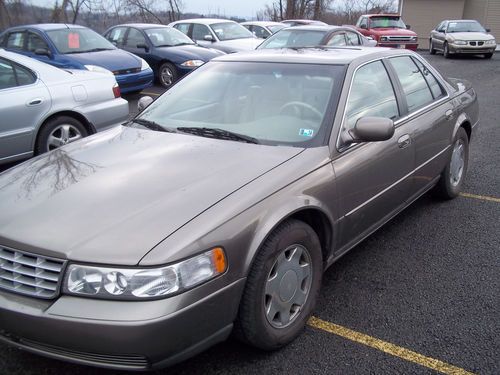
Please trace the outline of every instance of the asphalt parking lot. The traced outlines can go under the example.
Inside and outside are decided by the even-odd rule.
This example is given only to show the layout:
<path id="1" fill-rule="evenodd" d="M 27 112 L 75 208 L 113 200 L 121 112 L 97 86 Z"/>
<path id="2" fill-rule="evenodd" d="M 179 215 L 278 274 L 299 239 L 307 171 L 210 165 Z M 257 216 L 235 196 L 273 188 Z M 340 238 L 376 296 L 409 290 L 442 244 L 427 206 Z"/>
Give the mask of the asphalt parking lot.
<path id="1" fill-rule="evenodd" d="M 430 195 L 424 196 L 395 219 L 355 248 L 329 269 L 324 276 L 322 292 L 313 318 L 302 335 L 287 348 L 271 353 L 254 350 L 233 340 L 229 340 L 181 364 L 156 373 L 161 374 L 394 374 L 421 374 L 439 372 L 450 374 L 500 374 L 500 173 L 500 132 L 498 111 L 500 107 L 500 52 L 490 60 L 468 57 L 445 60 L 441 55 L 431 56 L 424 52 L 424 56 L 446 76 L 467 78 L 479 94 L 481 123 L 479 131 L 472 142 L 468 175 L 463 195 L 450 202 L 435 201 Z M 0 374 L 115 374 L 119 372 L 79 366 L 37 356 L 0 344 Z M 136 111 L 138 95 L 128 97 L 132 111 Z M 158 95 L 162 89 L 150 88 L 145 93 Z"/>

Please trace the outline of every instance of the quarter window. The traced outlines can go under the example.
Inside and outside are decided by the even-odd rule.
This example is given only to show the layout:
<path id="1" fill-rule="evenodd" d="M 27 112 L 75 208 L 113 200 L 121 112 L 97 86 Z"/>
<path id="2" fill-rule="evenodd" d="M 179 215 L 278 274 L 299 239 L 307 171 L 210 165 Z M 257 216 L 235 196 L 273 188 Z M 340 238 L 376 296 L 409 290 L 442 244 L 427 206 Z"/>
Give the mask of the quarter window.
<path id="1" fill-rule="evenodd" d="M 346 121 L 344 127 L 349 130 L 353 128 L 359 118 L 370 116 L 389 118 L 395 120 L 399 115 L 398 108 L 394 90 L 387 72 L 381 60 L 365 65 L 358 69 L 352 81 L 352 85 L 347 104 Z"/>
<path id="2" fill-rule="evenodd" d="M 347 41 L 347 45 L 356 46 L 360 45 L 361 44 L 359 38 L 357 34 L 352 32 L 347 32 L 345 33 Z"/>
<path id="3" fill-rule="evenodd" d="M 7 60 L 0 58 L 0 90 L 3 89 L 31 84 L 35 82 L 35 77 L 32 72 L 27 69 L 16 64 L 11 63 Z"/>
<path id="4" fill-rule="evenodd" d="M 432 102 L 433 100 L 433 96 L 422 73 L 412 59 L 408 56 L 391 58 L 390 61 L 393 66 L 401 84 L 405 95 L 408 107 L 408 111 L 411 112 Z"/>

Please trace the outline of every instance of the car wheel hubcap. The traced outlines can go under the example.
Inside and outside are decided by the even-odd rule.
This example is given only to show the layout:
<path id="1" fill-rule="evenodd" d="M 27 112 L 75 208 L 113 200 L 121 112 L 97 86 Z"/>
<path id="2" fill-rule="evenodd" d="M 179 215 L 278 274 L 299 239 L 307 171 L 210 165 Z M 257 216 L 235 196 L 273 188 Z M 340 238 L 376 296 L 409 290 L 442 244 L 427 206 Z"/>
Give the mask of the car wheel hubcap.
<path id="1" fill-rule="evenodd" d="M 463 139 L 458 139 L 455 143 L 452 154 L 450 166 L 450 181 L 453 186 L 457 186 L 460 182 L 462 177 L 465 165 L 465 147 Z"/>
<path id="2" fill-rule="evenodd" d="M 160 75 L 161 75 L 161 78 L 163 85 L 168 86 L 170 86 L 173 82 L 173 74 L 171 70 L 167 67 L 165 68 L 163 68 Z"/>
<path id="3" fill-rule="evenodd" d="M 79 129 L 72 125 L 68 124 L 63 124 L 55 128 L 49 135 L 47 142 L 47 149 L 52 150 L 82 138 L 82 135 Z"/>
<path id="4" fill-rule="evenodd" d="M 273 265 L 266 281 L 264 302 L 266 318 L 271 325 L 276 328 L 283 328 L 289 325 L 296 319 L 307 300 L 310 291 L 312 280 L 312 266 L 310 254 L 306 248 L 300 245 L 292 245 L 280 253 Z"/>

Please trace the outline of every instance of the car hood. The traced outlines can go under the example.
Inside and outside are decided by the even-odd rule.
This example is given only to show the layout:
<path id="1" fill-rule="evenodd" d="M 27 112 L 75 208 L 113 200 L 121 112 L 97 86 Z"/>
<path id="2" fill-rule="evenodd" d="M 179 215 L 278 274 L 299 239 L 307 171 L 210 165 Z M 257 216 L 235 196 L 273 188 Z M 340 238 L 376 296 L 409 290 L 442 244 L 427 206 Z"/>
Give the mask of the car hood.
<path id="1" fill-rule="evenodd" d="M 0 174 L 0 245 L 44 255 L 84 262 L 107 264 L 134 265 L 154 246 L 197 216 L 237 190 L 300 153 L 301 148 L 258 145 L 210 139 L 187 135 L 157 132 L 120 126 L 40 156 Z"/>
<path id="2" fill-rule="evenodd" d="M 206 48 L 195 45 L 182 45 L 184 46 L 160 47 L 156 49 L 160 54 L 169 59 L 176 62 L 181 63 L 187 60 L 201 60 L 205 62 L 209 61 L 213 58 L 224 54 L 223 52 L 213 49 Z"/>
<path id="3" fill-rule="evenodd" d="M 447 36 L 452 39 L 456 40 L 477 41 L 482 41 L 494 39 L 492 35 L 480 32 L 458 32 L 454 33 L 448 33 Z"/>
<path id="4" fill-rule="evenodd" d="M 373 29 L 370 29 L 370 31 L 375 33 L 379 35 L 386 36 L 392 35 L 401 36 L 414 36 L 418 35 L 416 33 L 412 31 L 407 29 L 393 28 L 377 28 Z"/>
<path id="5" fill-rule="evenodd" d="M 262 39 L 254 38 L 243 38 L 241 39 L 236 39 L 216 42 L 215 44 L 226 52 L 228 53 L 244 51 L 253 50 L 262 43 Z"/>
<path id="6" fill-rule="evenodd" d="M 75 54 L 65 55 L 84 65 L 97 65 L 112 71 L 140 68 L 142 63 L 138 57 L 126 51 L 119 49 L 113 49 L 115 50 L 110 50 Z"/>

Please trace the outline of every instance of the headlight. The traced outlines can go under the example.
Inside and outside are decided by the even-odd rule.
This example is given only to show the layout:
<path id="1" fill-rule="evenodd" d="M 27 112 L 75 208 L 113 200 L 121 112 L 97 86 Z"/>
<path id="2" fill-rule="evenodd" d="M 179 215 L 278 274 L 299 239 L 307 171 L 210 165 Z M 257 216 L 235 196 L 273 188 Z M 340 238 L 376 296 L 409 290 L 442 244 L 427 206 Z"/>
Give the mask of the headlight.
<path id="1" fill-rule="evenodd" d="M 174 264 L 158 268 L 122 268 L 102 267 L 72 264 L 67 268 L 63 291 L 69 294 L 107 299 L 136 300 L 141 300 L 165 297 L 185 291 L 209 280 L 225 272 L 227 268 L 226 258 L 222 248 L 215 248 L 201 254 Z"/>
<path id="2" fill-rule="evenodd" d="M 456 40 L 452 43 L 458 45 L 467 45 L 467 42 L 465 41 L 460 40 Z"/>
<path id="3" fill-rule="evenodd" d="M 388 40 L 388 38 L 386 37 L 382 37 L 381 36 L 380 41 L 384 42 Z"/>
<path id="4" fill-rule="evenodd" d="M 90 71 L 95 72 L 109 74 L 113 75 L 114 74 L 110 71 L 102 67 L 94 65 L 85 65 L 85 68 Z"/>
<path id="5" fill-rule="evenodd" d="M 204 61 L 200 60 L 190 60 L 183 62 L 181 65 L 185 67 L 198 67 L 204 64 Z"/>
<path id="6" fill-rule="evenodd" d="M 141 57 L 141 71 L 142 71 L 146 70 L 150 68 L 149 64 L 143 59 Z"/>
<path id="7" fill-rule="evenodd" d="M 494 40 L 488 40 L 484 43 L 487 45 L 496 45 L 496 40 L 492 39 Z"/>
<path id="8" fill-rule="evenodd" d="M 413 41 L 417 41 L 418 37 L 417 39 L 417 36 L 412 36 L 410 40 Z"/>

